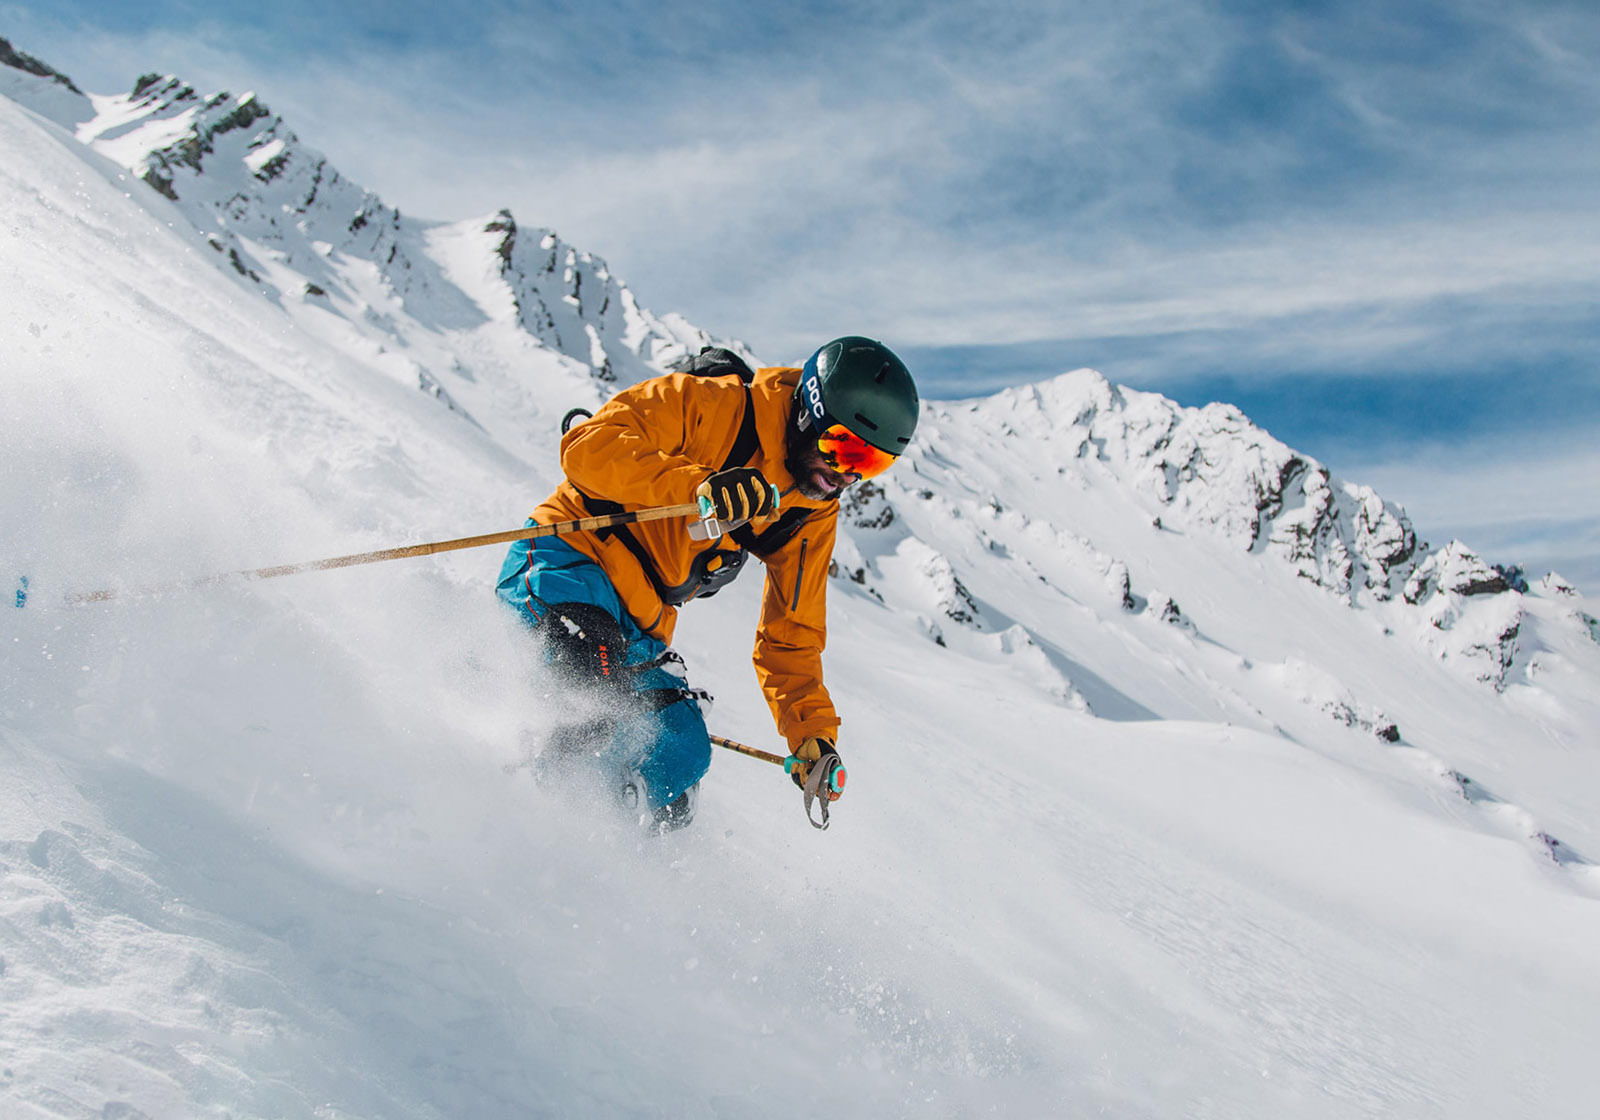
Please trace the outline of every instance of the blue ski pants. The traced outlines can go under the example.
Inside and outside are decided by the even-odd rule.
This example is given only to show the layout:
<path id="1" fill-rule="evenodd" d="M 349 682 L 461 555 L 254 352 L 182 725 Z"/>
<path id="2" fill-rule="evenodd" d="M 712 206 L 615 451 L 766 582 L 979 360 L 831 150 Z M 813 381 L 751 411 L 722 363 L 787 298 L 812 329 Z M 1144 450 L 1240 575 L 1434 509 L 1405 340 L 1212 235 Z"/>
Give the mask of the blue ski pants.
<path id="1" fill-rule="evenodd" d="M 699 699 L 687 689 L 683 677 L 663 667 L 671 651 L 664 643 L 642 631 L 624 608 L 613 584 L 600 565 L 556 537 L 513 542 L 500 574 L 496 592 L 536 633 L 547 634 L 550 626 L 562 625 L 562 607 L 575 604 L 601 609 L 619 627 L 625 648 L 617 706 L 618 719 L 609 749 L 601 751 L 604 763 L 636 770 L 646 786 L 649 807 L 654 811 L 671 803 L 697 783 L 710 767 L 711 747 Z"/>

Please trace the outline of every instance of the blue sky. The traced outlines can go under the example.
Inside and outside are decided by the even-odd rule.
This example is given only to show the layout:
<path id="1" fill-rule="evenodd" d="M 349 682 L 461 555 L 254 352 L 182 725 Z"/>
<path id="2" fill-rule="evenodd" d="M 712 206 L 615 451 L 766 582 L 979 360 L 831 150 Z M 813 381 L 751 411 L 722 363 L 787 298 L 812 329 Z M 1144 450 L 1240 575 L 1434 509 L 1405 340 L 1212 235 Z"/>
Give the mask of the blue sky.
<path id="1" fill-rule="evenodd" d="M 507 207 L 607 259 L 649 305 L 746 340 L 766 359 L 792 362 L 835 333 L 873 333 L 903 351 L 932 396 L 966 396 L 1084 365 L 1191 404 L 1230 399 L 1284 440 L 1406 505 L 1430 539 L 1494 540 L 1500 559 L 1552 565 L 1600 592 L 1600 495 L 1591 450 L 1600 422 L 1600 4 L 1581 2 L 1378 0 L 1239 2 L 1192 0 L 821 3 L 345 3 L 0 2 L 0 33 L 99 92 L 123 90 L 144 70 L 174 71 L 202 88 L 253 89 L 352 176 L 412 213 L 451 220 Z"/>

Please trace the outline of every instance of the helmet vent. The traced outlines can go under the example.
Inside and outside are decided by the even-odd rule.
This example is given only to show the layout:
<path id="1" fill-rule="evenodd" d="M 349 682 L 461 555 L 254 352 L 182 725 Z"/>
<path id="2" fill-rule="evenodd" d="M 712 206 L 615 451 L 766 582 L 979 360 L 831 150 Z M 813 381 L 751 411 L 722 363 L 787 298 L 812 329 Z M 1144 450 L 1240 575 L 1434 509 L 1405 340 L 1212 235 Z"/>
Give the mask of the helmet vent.
<path id="1" fill-rule="evenodd" d="M 891 365 L 885 362 L 875 376 L 875 382 L 880 385 L 885 384 L 891 372 Z"/>
<path id="2" fill-rule="evenodd" d="M 879 431 L 879 425 L 859 412 L 855 412 L 855 419 L 859 421 L 874 431 Z"/>

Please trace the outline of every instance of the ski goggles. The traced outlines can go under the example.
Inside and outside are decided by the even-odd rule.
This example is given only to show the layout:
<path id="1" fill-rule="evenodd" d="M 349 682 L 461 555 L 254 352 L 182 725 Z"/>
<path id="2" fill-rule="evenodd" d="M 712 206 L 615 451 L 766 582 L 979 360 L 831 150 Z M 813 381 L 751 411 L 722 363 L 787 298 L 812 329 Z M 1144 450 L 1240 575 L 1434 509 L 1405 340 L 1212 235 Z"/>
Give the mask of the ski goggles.
<path id="1" fill-rule="evenodd" d="M 895 462 L 897 455 L 872 445 L 829 414 L 823 399 L 816 354 L 804 365 L 798 394 L 809 415 L 809 423 L 817 433 L 817 447 L 827 465 L 836 472 L 854 474 L 863 479 L 872 478 L 884 472 Z"/>
<path id="2" fill-rule="evenodd" d="M 873 478 L 885 471 L 896 462 L 897 456 L 870 444 L 841 423 L 834 423 L 825 428 L 817 437 L 817 448 L 830 469 L 840 473 L 852 473 L 863 479 Z"/>

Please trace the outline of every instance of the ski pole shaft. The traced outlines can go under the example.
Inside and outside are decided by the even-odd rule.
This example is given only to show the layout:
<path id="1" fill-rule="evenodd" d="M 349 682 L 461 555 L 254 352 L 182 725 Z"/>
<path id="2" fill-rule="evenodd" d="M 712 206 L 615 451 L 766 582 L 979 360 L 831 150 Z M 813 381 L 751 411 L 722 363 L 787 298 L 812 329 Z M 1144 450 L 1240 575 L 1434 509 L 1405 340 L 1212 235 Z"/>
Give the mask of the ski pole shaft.
<path id="1" fill-rule="evenodd" d="M 265 579 L 311 571 L 326 570 L 549 536 L 556 536 L 642 522 L 680 517 L 699 518 L 699 505 L 692 502 L 613 514 L 598 515 L 545 525 L 535 525 L 474 536 L 374 551 L 300 563 L 220 573 L 131 592 L 136 595 L 157 594 L 198 588 L 238 579 L 247 580 Z M 75 605 L 112 600 L 127 593 L 112 588 L 97 591 L 68 594 L 65 602 Z"/>
<path id="2" fill-rule="evenodd" d="M 785 766 L 785 757 L 765 751 L 716 735 L 711 735 L 710 740 L 714 745 L 774 764 L 781 766 Z"/>

